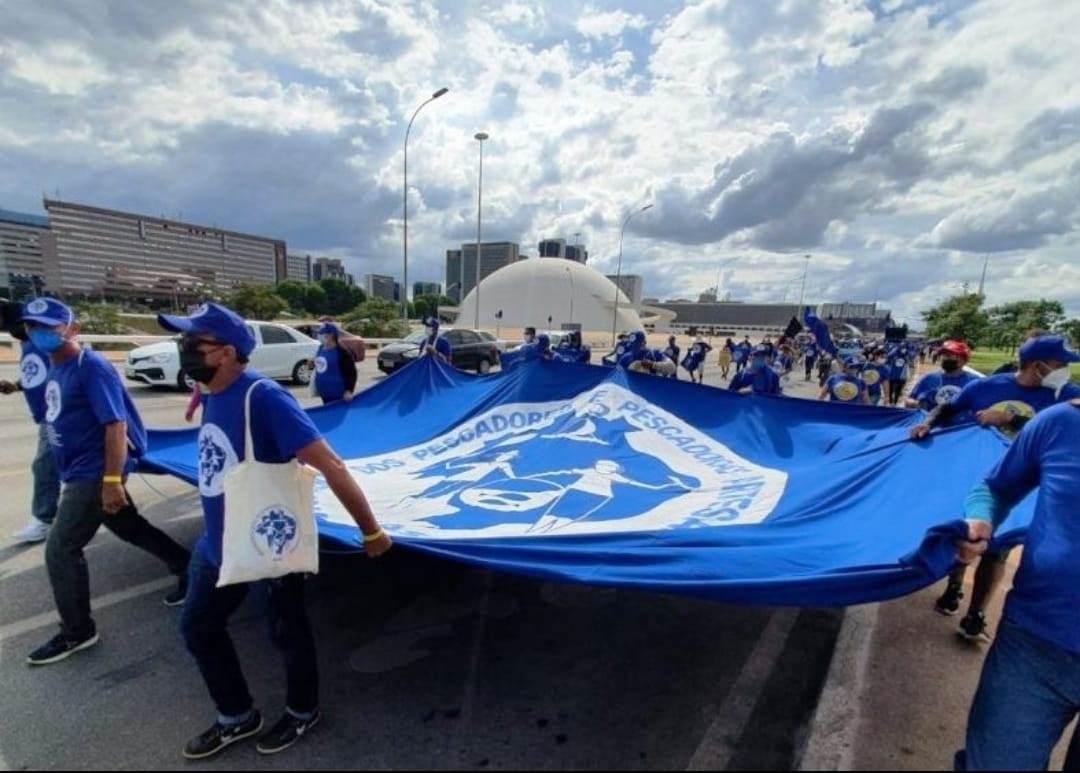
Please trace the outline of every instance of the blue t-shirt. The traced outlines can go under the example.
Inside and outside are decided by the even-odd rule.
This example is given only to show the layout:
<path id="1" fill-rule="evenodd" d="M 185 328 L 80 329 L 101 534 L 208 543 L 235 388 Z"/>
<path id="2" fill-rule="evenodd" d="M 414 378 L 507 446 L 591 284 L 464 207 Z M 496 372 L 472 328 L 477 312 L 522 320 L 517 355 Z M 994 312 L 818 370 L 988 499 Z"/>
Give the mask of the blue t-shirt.
<path id="1" fill-rule="evenodd" d="M 736 346 L 734 352 L 734 357 L 736 362 L 741 363 L 746 362 L 749 358 L 752 348 L 750 344 L 743 342 Z"/>
<path id="2" fill-rule="evenodd" d="M 836 374 L 829 378 L 826 384 L 830 401 L 849 403 L 860 403 L 860 396 L 866 387 L 861 379 L 852 377 L 846 374 Z"/>
<path id="3" fill-rule="evenodd" d="M 433 344 L 437 353 L 442 355 L 449 361 L 451 361 L 452 353 L 452 347 L 448 339 L 444 336 L 436 336 L 434 342 L 429 339 L 425 341 L 424 345 Z"/>
<path id="4" fill-rule="evenodd" d="M 196 547 L 202 556 L 216 567 L 221 564 L 224 517 L 224 474 L 245 458 L 245 398 L 250 387 L 257 381 L 262 380 L 251 395 L 252 440 L 255 446 L 255 460 L 269 463 L 282 463 L 294 458 L 297 452 L 322 436 L 292 395 L 282 387 L 248 369 L 222 393 L 204 395 L 202 421 L 198 437 L 199 486 L 206 528 Z"/>
<path id="5" fill-rule="evenodd" d="M 947 374 L 942 371 L 928 374 L 919 380 L 911 394 L 912 399 L 917 400 L 924 411 L 932 411 L 936 406 L 951 403 L 970 382 L 977 381 L 980 377 L 968 372 L 961 370 L 952 374 Z"/>
<path id="6" fill-rule="evenodd" d="M 21 343 L 20 376 L 20 384 L 33 419 L 36 424 L 41 424 L 45 419 L 46 410 L 45 399 L 45 393 L 49 367 L 49 357 L 36 348 L 30 341 Z"/>
<path id="7" fill-rule="evenodd" d="M 860 376 L 867 388 L 870 398 L 880 397 L 883 383 L 890 380 L 891 370 L 888 365 L 869 364 L 864 367 Z"/>
<path id="8" fill-rule="evenodd" d="M 45 389 L 46 421 L 49 440 L 63 482 L 101 480 L 105 470 L 105 426 L 128 420 L 129 401 L 125 401 L 123 386 L 114 368 L 98 352 L 83 350 L 82 354 L 50 369 Z M 127 472 L 133 467 L 134 461 L 129 453 Z M 136 416 L 132 421 L 142 427 Z"/>
<path id="9" fill-rule="evenodd" d="M 808 364 L 812 365 L 814 361 L 818 357 L 818 352 L 817 348 L 813 345 L 808 345 L 805 350 L 804 354 Z"/>
<path id="10" fill-rule="evenodd" d="M 901 382 L 907 381 L 908 377 L 909 361 L 909 355 L 904 347 L 895 347 L 888 353 L 889 380 Z"/>
<path id="11" fill-rule="evenodd" d="M 752 387 L 754 394 L 778 395 L 782 393 L 780 378 L 773 370 L 767 367 L 747 369 L 736 375 L 729 385 L 730 391 L 739 391 L 748 386 Z"/>
<path id="12" fill-rule="evenodd" d="M 985 482 L 996 494 L 1015 504 L 1038 486 L 1038 492 L 1034 515 L 1025 540 L 1022 560 L 1006 603 L 1005 618 L 1034 635 L 1080 655 L 1080 567 L 1080 518 L 1076 507 L 1080 497 L 1080 408 L 1072 405 L 1059 405 L 1042 412 L 1025 427 Z"/>
<path id="13" fill-rule="evenodd" d="M 345 391 L 345 384 L 341 372 L 339 358 L 342 350 L 338 347 L 328 349 L 321 345 L 314 359 L 315 381 L 316 394 L 326 403 L 343 400 Z"/>
<path id="14" fill-rule="evenodd" d="M 1074 384 L 1068 383 L 1057 398 L 1053 389 L 1042 387 L 1023 387 L 1016 381 L 1016 374 L 1010 373 L 991 376 L 969 383 L 950 405 L 959 415 L 952 420 L 972 419 L 980 411 L 990 409 L 1003 411 L 1011 415 L 1030 419 L 1043 410 L 1057 403 L 1080 398 L 1080 389 Z M 1016 432 L 1007 427 L 1001 430 L 1007 436 L 1014 436 Z"/>

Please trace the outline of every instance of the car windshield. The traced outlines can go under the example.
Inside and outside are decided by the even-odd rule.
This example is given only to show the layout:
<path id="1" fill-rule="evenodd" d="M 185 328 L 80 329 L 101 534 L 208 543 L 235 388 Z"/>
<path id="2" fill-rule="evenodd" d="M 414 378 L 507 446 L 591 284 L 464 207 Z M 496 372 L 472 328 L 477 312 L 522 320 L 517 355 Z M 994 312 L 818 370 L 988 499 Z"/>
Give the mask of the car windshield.
<path id="1" fill-rule="evenodd" d="M 426 334 L 423 332 L 414 332 L 407 336 L 403 341 L 406 343 L 415 344 L 419 344 L 423 342 L 426 338 Z"/>

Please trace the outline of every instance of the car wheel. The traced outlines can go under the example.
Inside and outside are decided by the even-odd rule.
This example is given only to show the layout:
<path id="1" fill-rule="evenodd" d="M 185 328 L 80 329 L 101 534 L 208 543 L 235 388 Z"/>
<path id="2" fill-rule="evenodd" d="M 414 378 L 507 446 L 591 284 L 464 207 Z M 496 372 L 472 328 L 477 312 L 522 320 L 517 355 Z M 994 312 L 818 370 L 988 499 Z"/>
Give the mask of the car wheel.
<path id="1" fill-rule="evenodd" d="M 180 391 L 191 392 L 197 387 L 197 382 L 192 378 L 182 369 L 179 369 L 177 377 L 177 387 Z"/>
<path id="2" fill-rule="evenodd" d="M 490 373 L 491 369 L 491 364 L 490 360 L 484 358 L 479 361 L 477 369 L 477 373 L 484 375 Z"/>
<path id="3" fill-rule="evenodd" d="M 309 366 L 306 360 L 297 363 L 292 372 L 292 380 L 295 385 L 306 386 L 310 384 L 312 376 L 312 370 Z"/>

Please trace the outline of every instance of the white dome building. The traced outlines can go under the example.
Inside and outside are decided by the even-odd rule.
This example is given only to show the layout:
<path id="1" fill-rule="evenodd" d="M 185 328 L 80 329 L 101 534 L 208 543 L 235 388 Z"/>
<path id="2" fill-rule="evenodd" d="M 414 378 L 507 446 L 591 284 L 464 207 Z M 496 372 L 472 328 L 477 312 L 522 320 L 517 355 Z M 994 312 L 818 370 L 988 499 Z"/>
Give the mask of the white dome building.
<path id="1" fill-rule="evenodd" d="M 472 327 L 475 321 L 478 298 L 480 306 L 479 324 L 481 328 L 494 328 L 497 323 L 507 328 L 533 326 L 542 329 L 561 329 L 564 323 L 580 324 L 582 331 L 611 332 L 615 305 L 616 285 L 597 270 L 574 261 L 554 258 L 534 258 L 516 262 L 497 271 L 485 279 L 465 297 L 458 310 L 457 325 Z M 644 328 L 639 314 L 625 294 L 619 291 L 618 309 L 615 327 L 617 331 L 638 330 Z M 497 320 L 496 315 L 501 310 L 502 320 Z"/>

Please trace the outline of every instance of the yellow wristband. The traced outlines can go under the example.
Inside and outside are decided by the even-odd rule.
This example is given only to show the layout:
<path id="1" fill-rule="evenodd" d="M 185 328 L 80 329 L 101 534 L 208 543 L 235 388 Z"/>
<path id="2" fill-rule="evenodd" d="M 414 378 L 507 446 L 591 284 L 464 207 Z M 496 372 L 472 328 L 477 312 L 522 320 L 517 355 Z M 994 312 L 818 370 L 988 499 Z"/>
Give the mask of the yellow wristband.
<path id="1" fill-rule="evenodd" d="M 380 527 L 377 531 L 370 535 L 364 535 L 363 542 L 366 544 L 377 541 L 385 536 L 383 531 Z"/>
<path id="2" fill-rule="evenodd" d="M 123 480 L 121 476 L 109 475 L 103 476 L 103 482 L 109 484 L 122 484 Z"/>

